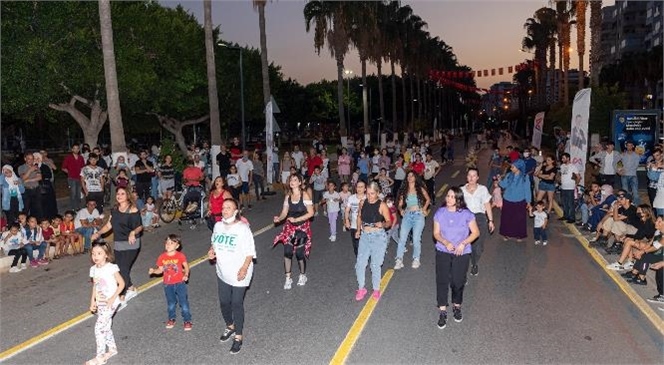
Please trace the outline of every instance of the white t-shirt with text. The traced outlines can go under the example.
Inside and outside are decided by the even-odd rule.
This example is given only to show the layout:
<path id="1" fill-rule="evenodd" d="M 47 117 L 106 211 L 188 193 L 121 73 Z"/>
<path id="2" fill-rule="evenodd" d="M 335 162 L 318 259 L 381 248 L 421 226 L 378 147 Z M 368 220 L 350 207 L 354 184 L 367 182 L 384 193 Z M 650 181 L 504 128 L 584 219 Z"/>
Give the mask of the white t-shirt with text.
<path id="1" fill-rule="evenodd" d="M 225 224 L 222 222 L 217 222 L 214 227 L 213 233 L 211 239 L 211 244 L 216 256 L 216 272 L 218 277 L 224 282 L 229 285 L 237 287 L 246 287 L 250 284 L 253 273 L 253 262 L 249 264 L 245 278 L 242 281 L 237 279 L 238 272 L 243 265 L 248 255 L 256 258 L 255 244 L 253 234 L 248 225 L 242 222 L 237 222 L 233 224 Z"/>

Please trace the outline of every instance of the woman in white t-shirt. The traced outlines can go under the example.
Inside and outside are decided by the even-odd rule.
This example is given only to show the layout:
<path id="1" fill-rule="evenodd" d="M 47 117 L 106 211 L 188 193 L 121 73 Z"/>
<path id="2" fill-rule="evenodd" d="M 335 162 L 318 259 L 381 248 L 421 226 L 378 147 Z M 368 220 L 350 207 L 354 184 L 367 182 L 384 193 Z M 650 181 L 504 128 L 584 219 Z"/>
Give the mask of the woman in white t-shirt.
<path id="1" fill-rule="evenodd" d="M 346 229 L 350 231 L 355 256 L 357 257 L 359 244 L 359 238 L 356 238 L 357 226 L 357 218 L 359 211 L 360 203 L 366 199 L 366 182 L 359 180 L 356 185 L 355 190 L 356 192 L 348 198 L 346 205 L 344 217 L 345 220 L 344 225 Z"/>
<path id="2" fill-rule="evenodd" d="M 255 245 L 253 235 L 248 224 L 242 221 L 238 208 L 238 203 L 233 199 L 225 199 L 222 206 L 222 220 L 215 224 L 211 240 L 211 246 L 208 252 L 208 258 L 216 261 L 216 269 L 219 300 L 222 314 L 226 327 L 220 339 L 223 343 L 234 335 L 234 340 L 229 353 L 236 354 L 241 350 L 243 334 L 244 316 L 244 302 L 245 292 L 251 281 L 253 273 L 253 261 L 256 257 Z"/>

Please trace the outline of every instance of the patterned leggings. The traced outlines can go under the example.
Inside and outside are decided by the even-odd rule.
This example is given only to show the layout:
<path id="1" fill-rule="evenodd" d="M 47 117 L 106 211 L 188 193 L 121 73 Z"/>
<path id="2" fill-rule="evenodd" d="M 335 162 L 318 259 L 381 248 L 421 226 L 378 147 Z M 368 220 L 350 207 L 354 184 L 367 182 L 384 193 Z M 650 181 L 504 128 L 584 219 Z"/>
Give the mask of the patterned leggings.
<path id="1" fill-rule="evenodd" d="M 97 357 L 102 357 L 106 352 L 107 346 L 109 351 L 112 349 L 116 350 L 116 345 L 111 326 L 112 324 L 112 318 L 117 306 L 107 307 L 109 306 L 99 306 L 97 312 L 97 320 L 95 326 L 95 333 L 97 348 Z"/>

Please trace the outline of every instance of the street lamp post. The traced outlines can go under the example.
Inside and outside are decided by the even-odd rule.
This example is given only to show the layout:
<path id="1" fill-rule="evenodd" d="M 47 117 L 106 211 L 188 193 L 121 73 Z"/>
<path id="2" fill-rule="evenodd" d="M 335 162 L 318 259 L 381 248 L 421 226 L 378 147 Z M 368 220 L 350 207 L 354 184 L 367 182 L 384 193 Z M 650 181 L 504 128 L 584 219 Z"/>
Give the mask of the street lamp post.
<path id="1" fill-rule="evenodd" d="M 351 125 L 350 120 L 350 77 L 353 73 L 353 71 L 348 69 L 346 69 L 343 71 L 346 76 L 347 80 L 347 95 L 348 99 L 347 106 L 347 125 L 348 123 L 347 135 L 350 135 L 350 129 Z"/>
<path id="2" fill-rule="evenodd" d="M 243 150 L 246 149 L 246 141 L 245 118 L 244 95 L 244 88 L 243 65 L 243 53 L 241 47 L 235 47 L 222 43 L 218 43 L 219 46 L 232 50 L 236 50 L 239 51 L 239 62 L 240 84 L 240 95 L 241 117 L 241 128 L 242 146 Z"/>

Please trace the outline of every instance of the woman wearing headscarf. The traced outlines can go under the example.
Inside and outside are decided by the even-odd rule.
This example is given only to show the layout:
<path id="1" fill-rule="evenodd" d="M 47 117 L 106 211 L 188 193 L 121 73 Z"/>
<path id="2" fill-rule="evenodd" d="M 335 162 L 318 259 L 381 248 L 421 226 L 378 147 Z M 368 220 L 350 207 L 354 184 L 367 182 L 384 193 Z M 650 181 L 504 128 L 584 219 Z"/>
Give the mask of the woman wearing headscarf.
<path id="1" fill-rule="evenodd" d="M 34 161 L 38 165 L 42 175 L 41 186 L 41 194 L 43 213 L 44 217 L 50 220 L 58 214 L 57 203 L 53 182 L 54 182 L 54 175 L 52 167 L 48 164 L 44 163 L 42 154 L 38 152 L 33 153 Z"/>
<path id="2" fill-rule="evenodd" d="M 501 215 L 501 220 L 500 233 L 505 241 L 513 237 L 518 242 L 527 237 L 527 210 L 530 206 L 532 195 L 529 177 L 525 172 L 525 162 L 521 159 L 517 159 L 510 165 L 510 169 L 504 178 L 501 179 L 499 185 L 504 190 L 503 197 L 503 205 Z"/>
<path id="3" fill-rule="evenodd" d="M 22 180 L 15 174 L 12 165 L 4 165 L 2 168 L 2 175 L 0 175 L 0 186 L 2 189 L 2 200 L 1 204 L 7 220 L 7 224 L 10 225 L 15 222 L 19 212 L 24 210 L 22 194 L 25 190 Z"/>

